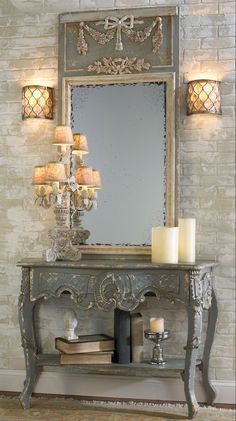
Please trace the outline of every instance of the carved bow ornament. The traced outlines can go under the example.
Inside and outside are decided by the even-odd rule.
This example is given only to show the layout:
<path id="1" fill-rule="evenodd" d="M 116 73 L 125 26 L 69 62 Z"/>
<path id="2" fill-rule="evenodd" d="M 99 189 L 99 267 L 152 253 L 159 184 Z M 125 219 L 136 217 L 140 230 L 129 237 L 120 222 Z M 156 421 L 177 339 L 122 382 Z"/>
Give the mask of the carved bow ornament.
<path id="1" fill-rule="evenodd" d="M 142 24 L 144 22 L 142 21 L 134 21 L 134 16 L 124 16 L 124 17 L 120 19 L 115 17 L 109 17 L 105 18 L 105 22 L 104 27 L 105 30 L 114 29 L 116 29 L 116 34 L 117 38 L 116 43 L 115 50 L 119 51 L 123 51 L 123 45 L 121 36 L 122 30 L 123 28 L 128 29 L 133 29 L 134 25 L 134 23 L 138 24 Z"/>
<path id="2" fill-rule="evenodd" d="M 122 32 L 126 35 L 130 41 L 141 45 L 152 34 L 153 53 L 157 54 L 161 45 L 163 40 L 162 21 L 162 17 L 157 17 L 146 27 L 142 30 L 138 31 L 134 29 L 134 25 L 140 25 L 144 24 L 144 21 L 135 20 L 134 16 L 130 15 L 126 15 L 125 17 L 119 18 L 112 16 L 106 17 L 104 21 L 95 22 L 95 25 L 104 25 L 104 32 L 98 31 L 93 27 L 82 21 L 75 25 L 78 31 L 77 46 L 77 50 L 80 55 L 86 55 L 88 51 L 88 45 L 84 35 L 86 31 L 98 44 L 103 45 L 110 42 L 116 35 L 116 40 L 115 51 L 123 51 Z"/>

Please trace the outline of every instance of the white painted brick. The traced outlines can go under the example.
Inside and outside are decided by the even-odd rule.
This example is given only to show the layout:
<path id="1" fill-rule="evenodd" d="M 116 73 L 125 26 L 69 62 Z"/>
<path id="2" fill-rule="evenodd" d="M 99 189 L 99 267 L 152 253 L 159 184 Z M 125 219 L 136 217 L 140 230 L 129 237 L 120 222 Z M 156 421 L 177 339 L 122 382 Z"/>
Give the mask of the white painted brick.
<path id="1" fill-rule="evenodd" d="M 211 15 L 201 16 L 199 21 L 201 26 L 208 25 L 212 26 L 213 25 L 222 25 L 224 26 L 228 24 L 231 25 L 235 23 L 235 16 L 233 15 L 225 15 L 223 14 L 219 15 L 215 14 L 217 15 Z"/>
<path id="2" fill-rule="evenodd" d="M 202 4 L 194 4 L 196 5 L 191 5 L 181 6 L 180 11 L 183 16 L 188 15 L 197 15 L 201 16 L 218 14 L 218 5 L 216 4 L 206 4 L 208 5 Z"/>
<path id="3" fill-rule="evenodd" d="M 235 14 L 235 2 L 226 2 L 222 4 L 219 3 L 219 13 L 226 14 L 233 14 L 231 15 Z"/>
<path id="4" fill-rule="evenodd" d="M 235 37 L 223 37 L 219 38 L 206 38 L 202 40 L 202 48 L 227 48 L 234 47 L 235 45 Z"/>
<path id="5" fill-rule="evenodd" d="M 130 1 L 124 0 L 115 0 L 115 7 L 119 8 L 122 7 L 130 7 L 141 6 L 145 6 L 149 5 L 149 0 L 128 0 Z"/>
<path id="6" fill-rule="evenodd" d="M 235 34 L 235 26 L 233 25 L 226 25 L 228 26 L 223 26 L 219 27 L 219 36 L 224 36 L 222 37 L 229 36 L 234 36 Z"/>
<path id="7" fill-rule="evenodd" d="M 216 369 L 216 379 L 219 380 L 234 380 L 235 376 L 235 374 L 234 370 L 226 369 Z"/>
<path id="8" fill-rule="evenodd" d="M 225 59 L 230 60 L 230 59 L 234 60 L 235 58 L 235 48 L 227 48 L 223 49 L 219 49 L 219 59 L 222 60 L 222 59 L 225 60 Z"/>
<path id="9" fill-rule="evenodd" d="M 216 26 L 208 27 L 204 26 L 200 27 L 199 26 L 197 27 L 188 27 L 184 29 L 184 38 L 187 39 L 196 39 L 208 37 L 217 37 L 218 33 L 218 27 Z"/>
<path id="10" fill-rule="evenodd" d="M 189 50 L 189 49 L 184 50 L 184 60 L 189 61 L 193 61 L 193 60 L 197 61 L 210 60 L 217 60 L 217 50 L 214 48 L 212 48 L 210 49 Z"/>

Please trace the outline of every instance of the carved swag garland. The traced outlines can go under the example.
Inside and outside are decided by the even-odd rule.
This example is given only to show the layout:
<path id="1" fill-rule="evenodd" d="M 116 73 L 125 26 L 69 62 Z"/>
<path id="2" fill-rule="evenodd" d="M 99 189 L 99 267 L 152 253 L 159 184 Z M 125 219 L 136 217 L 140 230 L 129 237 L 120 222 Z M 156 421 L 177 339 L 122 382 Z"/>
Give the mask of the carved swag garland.
<path id="1" fill-rule="evenodd" d="M 104 21 L 97 22 L 96 25 L 104 25 L 104 32 L 99 31 L 89 25 L 83 21 L 77 23 L 73 28 L 78 34 L 77 41 L 77 50 L 80 55 L 86 55 L 88 52 L 88 44 L 85 37 L 85 33 L 88 33 L 98 44 L 103 45 L 108 43 L 116 36 L 116 40 L 115 51 L 123 51 L 122 33 L 124 33 L 130 41 L 138 44 L 142 44 L 152 35 L 152 50 L 154 54 L 157 54 L 163 41 L 162 19 L 161 17 L 157 17 L 146 27 L 142 30 L 135 30 L 133 25 L 140 25 L 144 23 L 143 21 L 135 20 L 134 16 L 130 15 L 129 17 L 128 15 L 121 18 L 120 19 L 112 16 L 106 17 Z M 88 67 L 88 71 L 91 72 L 111 74 L 116 74 L 131 73 L 134 71 L 142 72 L 141 71 L 150 69 L 150 63 L 144 62 L 143 58 L 130 57 L 120 58 L 104 57 L 96 61 Z"/>

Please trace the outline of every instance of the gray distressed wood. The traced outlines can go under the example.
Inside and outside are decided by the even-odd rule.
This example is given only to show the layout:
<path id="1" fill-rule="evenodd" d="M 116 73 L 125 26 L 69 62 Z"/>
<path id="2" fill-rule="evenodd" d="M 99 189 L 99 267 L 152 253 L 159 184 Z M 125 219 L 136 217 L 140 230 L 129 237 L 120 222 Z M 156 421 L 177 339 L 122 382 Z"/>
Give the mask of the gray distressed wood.
<path id="1" fill-rule="evenodd" d="M 22 268 L 22 273 L 21 294 L 20 292 L 18 307 L 19 321 L 21 332 L 22 346 L 24 350 L 26 371 L 26 379 L 24 383 L 24 387 L 22 392 L 20 395 L 20 401 L 24 409 L 28 409 L 30 406 L 30 397 L 33 391 L 40 369 L 37 365 L 36 362 L 37 347 L 36 342 L 34 324 L 34 311 L 35 303 L 30 300 L 29 287 L 30 289 L 30 268 Z"/>
<path id="2" fill-rule="evenodd" d="M 82 365 L 62 366 L 59 368 L 63 371 L 68 371 L 77 372 L 78 374 L 85 373 L 93 374 L 116 375 L 128 376 L 137 377 L 166 377 L 175 378 L 180 376 L 180 374 L 184 369 L 185 363 L 185 359 L 168 359 L 167 364 L 162 366 L 152 365 L 148 362 L 141 363 L 119 364 L 115 363 L 111 364 L 87 365 Z M 37 366 L 59 366 L 59 354 L 39 354 L 37 357 Z M 195 366 L 200 366 L 202 362 L 198 360 Z"/>
<path id="3" fill-rule="evenodd" d="M 31 395 L 38 375 L 44 365 L 59 365 L 58 356 L 39 355 L 34 328 L 34 308 L 36 302 L 53 297 L 60 297 L 63 292 L 69 291 L 73 300 L 79 308 L 85 309 L 96 308 L 106 311 L 113 310 L 117 308 L 128 311 L 134 310 L 145 298 L 145 293 L 152 292 L 159 298 L 165 298 L 173 302 L 181 302 L 187 309 L 189 327 L 185 363 L 181 362 L 170 360 L 165 368 L 148 367 L 144 364 L 137 365 L 131 364 L 127 365 L 85 366 L 79 368 L 79 372 L 97 372 L 101 374 L 138 375 L 162 375 L 178 371 L 183 373 L 189 418 L 193 418 L 197 412 L 198 406 L 194 390 L 195 370 L 198 363 L 197 358 L 198 348 L 201 339 L 202 321 L 203 310 L 211 309 L 211 301 L 213 297 L 213 305 L 209 316 L 208 335 L 204 352 L 204 359 L 206 363 L 204 367 L 204 382 L 209 402 L 213 401 L 215 396 L 208 375 L 208 370 L 210 351 L 214 335 L 214 328 L 217 316 L 215 295 L 213 291 L 212 267 L 216 266 L 214 262 L 200 262 L 190 265 L 159 265 L 148 262 L 109 258 L 111 259 L 94 259 L 77 262 L 62 262 L 48 263 L 35 259 L 22 261 L 18 264 L 22 267 L 22 277 L 21 292 L 19 300 L 19 318 L 26 365 L 26 379 L 20 400 L 24 408 L 29 408 Z"/>
<path id="4" fill-rule="evenodd" d="M 207 404 L 212 404 L 216 397 L 216 390 L 209 381 L 209 368 L 210 354 L 214 338 L 218 313 L 216 294 L 213 288 L 212 293 L 212 303 L 210 308 L 208 312 L 208 319 L 207 332 L 204 350 L 203 357 L 202 367 L 203 373 L 203 384 L 207 398 Z"/>

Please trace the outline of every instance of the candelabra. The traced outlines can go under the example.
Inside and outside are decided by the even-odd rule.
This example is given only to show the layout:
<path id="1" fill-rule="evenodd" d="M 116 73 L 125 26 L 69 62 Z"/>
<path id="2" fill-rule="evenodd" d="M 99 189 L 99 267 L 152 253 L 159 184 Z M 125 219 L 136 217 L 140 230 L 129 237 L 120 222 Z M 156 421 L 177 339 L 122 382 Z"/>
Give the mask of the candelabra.
<path id="1" fill-rule="evenodd" d="M 88 153 L 88 148 L 86 136 L 82 134 L 73 134 L 69 126 L 57 126 L 55 132 L 53 144 L 58 146 L 58 160 L 49 162 L 43 166 L 38 166 L 34 167 L 32 184 L 35 186 L 36 204 L 45 208 L 54 207 L 54 212 L 56 221 L 56 225 L 53 229 L 49 231 L 49 236 L 52 242 L 52 246 L 46 252 L 46 261 L 65 260 L 79 260 L 81 257 L 80 247 L 89 238 L 90 232 L 82 227 L 82 218 L 85 212 L 96 209 L 97 205 L 97 189 L 101 189 L 101 179 L 99 171 L 86 166 L 82 157 Z"/>
<path id="2" fill-rule="evenodd" d="M 153 332 L 150 330 L 145 330 L 144 333 L 146 338 L 154 343 L 153 354 L 150 364 L 156 364 L 161 366 L 166 364 L 166 361 L 163 354 L 163 351 L 161 343 L 169 337 L 169 331 L 165 329 L 163 332 Z"/>

